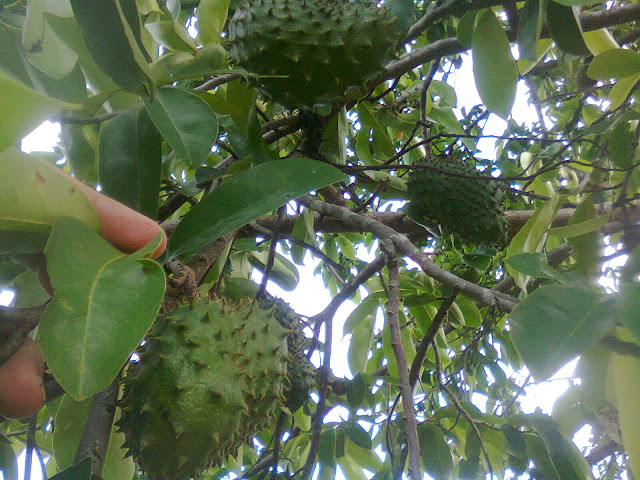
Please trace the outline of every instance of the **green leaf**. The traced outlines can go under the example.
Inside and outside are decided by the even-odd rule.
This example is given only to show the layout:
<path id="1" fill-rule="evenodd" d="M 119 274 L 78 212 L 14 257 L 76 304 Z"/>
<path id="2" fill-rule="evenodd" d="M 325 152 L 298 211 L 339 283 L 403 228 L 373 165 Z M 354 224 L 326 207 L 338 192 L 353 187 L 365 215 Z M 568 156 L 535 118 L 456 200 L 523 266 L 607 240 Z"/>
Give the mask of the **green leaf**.
<path id="1" fill-rule="evenodd" d="M 608 131 L 608 143 L 607 147 L 609 151 L 612 162 L 616 168 L 623 169 L 631 168 L 635 146 L 635 133 L 631 128 L 630 122 L 626 121 L 619 121 Z"/>
<path id="2" fill-rule="evenodd" d="M 517 42 L 519 49 L 519 59 L 534 62 L 538 61 L 537 44 L 541 32 L 544 15 L 544 0 L 526 0 L 523 7 L 520 12 L 520 17 L 518 25 Z"/>
<path id="3" fill-rule="evenodd" d="M 527 453 L 526 450 L 526 444 L 524 440 L 523 433 L 512 426 L 505 424 L 500 427 L 507 441 L 507 451 L 510 455 L 521 458 L 526 458 Z"/>
<path id="4" fill-rule="evenodd" d="M 3 476 L 5 480 L 18 480 L 18 469 L 17 458 L 11 445 L 11 443 L 7 443 L 3 441 L 0 444 L 0 472 Z"/>
<path id="5" fill-rule="evenodd" d="M 89 456 L 78 462 L 78 463 L 51 477 L 50 476 L 50 480 L 90 480 L 92 476 L 91 472 L 92 460 Z"/>
<path id="6" fill-rule="evenodd" d="M 565 238 L 571 238 L 599 231 L 602 226 L 606 224 L 610 217 L 610 214 L 606 214 L 600 216 L 562 227 L 557 227 L 548 229 L 548 234 Z"/>
<path id="7" fill-rule="evenodd" d="M 600 54 L 593 58 L 586 72 L 588 77 L 597 80 L 607 80 L 613 78 L 622 78 L 636 75 L 640 73 L 640 54 L 634 51 L 625 49 L 611 49 Z"/>
<path id="8" fill-rule="evenodd" d="M 594 478 L 589 465 L 574 443 L 561 431 L 557 423 L 551 418 L 545 415 L 539 414 L 534 414 L 525 417 L 524 424 L 529 427 L 534 429 L 540 437 L 546 449 L 555 471 L 560 479 L 577 479 L 592 480 Z"/>
<path id="9" fill-rule="evenodd" d="M 553 1 L 548 1 L 546 15 L 547 25 L 552 38 L 556 44 L 558 48 L 568 53 L 578 56 L 589 56 L 591 53 L 586 45 L 582 35 L 582 28 L 579 19 L 579 11 L 574 7 L 562 5 Z"/>
<path id="10" fill-rule="evenodd" d="M 165 280 L 163 269 L 154 261 L 147 258 L 156 248 L 160 240 L 160 236 L 140 251 L 130 255 L 122 254 L 96 233 L 72 218 L 64 217 L 55 222 L 46 250 L 47 268 L 55 294 L 40 322 L 39 331 L 39 342 L 47 359 L 48 366 L 65 391 L 78 400 L 86 398 L 106 388 L 116 376 L 153 322 L 164 294 Z"/>
<path id="11" fill-rule="evenodd" d="M 459 121 L 453 112 L 451 108 L 434 108 L 431 109 L 427 115 L 428 119 L 437 123 L 443 126 L 450 132 L 455 134 L 466 135 Z M 470 138 L 462 138 L 462 141 L 465 146 L 472 151 L 476 151 L 476 143 L 474 139 Z"/>
<path id="12" fill-rule="evenodd" d="M 160 189 L 162 150 L 162 139 L 145 109 L 140 106 L 137 108 L 123 111 L 103 124 L 100 132 L 99 155 L 99 178 L 104 194 L 152 218 L 156 216 L 158 205 L 158 197 Z"/>
<path id="13" fill-rule="evenodd" d="M 0 152 L 15 144 L 45 120 L 61 110 L 77 108 L 79 106 L 51 98 L 46 96 L 31 89 L 0 70 Z"/>
<path id="14" fill-rule="evenodd" d="M 622 325 L 626 327 L 639 343 L 640 341 L 640 308 L 637 307 L 640 305 L 640 283 L 623 283 L 620 288 L 621 297 L 618 306 L 618 319 Z"/>
<path id="15" fill-rule="evenodd" d="M 347 355 L 347 362 L 351 373 L 355 374 L 366 371 L 368 361 L 368 357 L 373 341 L 374 335 L 373 330 L 375 319 L 375 315 L 369 315 L 354 328 L 352 337 L 349 343 Z"/>
<path id="16" fill-rule="evenodd" d="M 197 27 L 199 35 L 203 43 L 220 43 L 220 35 L 226 22 L 230 0 L 201 0 L 198 6 L 197 13 Z"/>
<path id="17" fill-rule="evenodd" d="M 535 210 L 536 211 L 514 237 L 507 248 L 506 257 L 511 257 L 518 254 L 523 253 L 539 252 L 542 248 L 546 239 L 546 233 L 559 207 L 562 203 L 564 199 L 561 195 L 556 195 L 542 206 Z M 517 285 L 524 291 L 526 291 L 526 285 L 529 279 L 526 275 L 521 274 L 512 268 L 507 264 L 507 272 L 514 277 Z"/>
<path id="18" fill-rule="evenodd" d="M 183 89 L 172 87 L 163 87 L 154 91 L 153 97 L 143 99 L 146 108 L 152 120 L 167 142 L 179 157 L 191 168 L 195 168 L 204 163 L 217 136 L 218 130 L 218 123 L 216 114 L 212 111 L 208 104 L 195 94 Z"/>
<path id="19" fill-rule="evenodd" d="M 461 45 L 467 49 L 470 49 L 472 45 L 473 33 L 475 29 L 477 18 L 479 11 L 470 11 L 465 13 L 460 19 L 457 26 L 456 31 L 456 36 Z"/>
<path id="20" fill-rule="evenodd" d="M 516 63 L 511 54 L 509 41 L 499 21 L 491 10 L 487 10 L 478 17 L 472 41 L 473 67 L 475 82 L 480 96 L 483 102 L 490 111 L 505 119 L 509 116 L 515 97 L 518 74 Z"/>
<path id="21" fill-rule="evenodd" d="M 352 420 L 343 424 L 342 428 L 347 438 L 352 442 L 358 446 L 366 450 L 372 450 L 372 441 L 370 436 L 356 421 Z"/>
<path id="22" fill-rule="evenodd" d="M 184 24 L 174 21 L 169 12 L 153 12 L 146 21 L 144 26 L 158 44 L 165 48 L 175 51 L 193 53 L 197 51 L 195 41 L 190 36 Z"/>
<path id="23" fill-rule="evenodd" d="M 612 299 L 603 293 L 585 288 L 551 285 L 541 287 L 519 303 L 510 315 L 509 323 L 513 340 L 525 363 L 538 382 L 547 379 L 566 363 L 580 354 L 603 337 L 608 330 L 615 325 L 616 318 L 612 308 Z"/>
<path id="24" fill-rule="evenodd" d="M 206 196 L 185 215 L 171 236 L 169 246 L 171 256 L 177 256 L 194 250 L 278 208 L 291 200 L 308 192 L 346 179 L 346 176 L 334 167 L 318 161 L 301 158 L 279 160 L 262 164 L 245 171 L 226 181 Z"/>
<path id="25" fill-rule="evenodd" d="M 318 459 L 322 464 L 334 467 L 335 465 L 335 455 L 336 433 L 335 429 L 331 426 L 323 430 L 320 437 L 318 449 Z"/>
<path id="26" fill-rule="evenodd" d="M 0 26 L 0 51 L 2 51 L 0 58 L 0 69 L 7 73 L 24 84 L 31 86 L 32 82 L 26 68 L 27 63 L 20 47 L 20 30 L 11 28 L 3 22 Z"/>
<path id="27" fill-rule="evenodd" d="M 99 230 L 99 220 L 91 203 L 71 179 L 58 169 L 31 156 L 13 149 L 0 152 L 0 168 L 4 174 L 0 179 L 0 230 L 16 230 L 48 235 L 53 223 L 62 216 L 72 216 L 95 230 Z"/>
<path id="28" fill-rule="evenodd" d="M 538 278 L 553 278 L 558 275 L 550 274 L 546 254 L 539 252 L 531 252 L 513 255 L 505 258 L 504 261 L 511 269 L 531 277 Z"/>
<path id="29" fill-rule="evenodd" d="M 353 332 L 361 322 L 369 316 L 374 315 L 381 302 L 382 295 L 377 294 L 373 294 L 368 296 L 360 302 L 347 318 L 343 326 L 343 331 L 342 333 L 343 337 L 348 334 Z"/>
<path id="30" fill-rule="evenodd" d="M 418 423 L 418 434 L 421 450 L 422 461 L 424 468 L 431 477 L 440 480 L 451 480 L 453 471 L 453 463 L 450 449 L 446 441 L 445 434 L 441 428 L 436 425 L 426 422 Z"/>
<path id="31" fill-rule="evenodd" d="M 366 386 L 363 379 L 361 374 L 359 372 L 352 380 L 345 383 L 345 387 L 347 398 L 348 404 L 354 411 L 358 409 L 364 399 L 366 391 Z"/>
<path id="32" fill-rule="evenodd" d="M 151 84 L 147 71 L 147 60 L 141 47 L 139 18 L 134 2 L 123 0 L 70 0 L 75 17 L 83 33 L 83 39 L 87 49 L 92 58 L 102 71 L 124 90 L 141 95 L 148 95 L 147 85 Z"/>
<path id="33" fill-rule="evenodd" d="M 640 74 L 630 77 L 625 77 L 620 79 L 611 89 L 608 97 L 610 104 L 607 108 L 608 111 L 612 111 L 618 108 L 622 105 L 633 90 L 640 81 Z"/>

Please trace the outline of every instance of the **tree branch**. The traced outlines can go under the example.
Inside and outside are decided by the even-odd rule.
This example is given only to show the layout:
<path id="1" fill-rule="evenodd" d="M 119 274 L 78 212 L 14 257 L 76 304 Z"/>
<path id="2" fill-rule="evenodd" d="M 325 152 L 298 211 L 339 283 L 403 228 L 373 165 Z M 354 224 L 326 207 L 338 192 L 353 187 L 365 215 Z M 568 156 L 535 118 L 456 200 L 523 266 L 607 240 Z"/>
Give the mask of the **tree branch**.
<path id="1" fill-rule="evenodd" d="M 73 463 L 77 463 L 87 457 L 92 458 L 92 479 L 100 478 L 101 473 L 107 450 L 116 408 L 117 399 L 119 390 L 119 376 L 104 390 L 94 395 L 91 407 L 89 413 L 75 458 Z"/>
<path id="2" fill-rule="evenodd" d="M 399 320 L 399 303 L 400 305 L 398 259 L 390 253 L 387 263 L 389 271 L 387 318 L 391 341 L 391 345 L 397 365 L 401 396 L 403 405 L 402 416 L 405 423 L 405 432 L 409 455 L 409 477 L 413 480 L 423 479 L 420 467 L 420 446 L 418 438 L 413 395 L 409 377 L 409 369 L 405 352 L 402 344 Z"/>
<path id="3" fill-rule="evenodd" d="M 40 319 L 46 308 L 46 304 L 34 307 L 25 308 L 0 307 L 0 366 L 17 351 L 24 342 L 29 333 L 38 325 Z"/>
<path id="4" fill-rule="evenodd" d="M 298 198 L 299 202 L 312 210 L 325 215 L 331 216 L 347 224 L 351 224 L 357 228 L 371 232 L 383 241 L 392 242 L 399 253 L 410 258 L 420 266 L 424 273 L 443 284 L 459 289 L 462 293 L 484 305 L 497 307 L 500 311 L 509 312 L 516 306 L 517 301 L 510 296 L 489 290 L 461 278 L 439 267 L 431 260 L 430 256 L 419 249 L 405 236 L 384 224 L 368 216 L 357 214 L 346 208 L 327 204 L 309 195 Z"/>

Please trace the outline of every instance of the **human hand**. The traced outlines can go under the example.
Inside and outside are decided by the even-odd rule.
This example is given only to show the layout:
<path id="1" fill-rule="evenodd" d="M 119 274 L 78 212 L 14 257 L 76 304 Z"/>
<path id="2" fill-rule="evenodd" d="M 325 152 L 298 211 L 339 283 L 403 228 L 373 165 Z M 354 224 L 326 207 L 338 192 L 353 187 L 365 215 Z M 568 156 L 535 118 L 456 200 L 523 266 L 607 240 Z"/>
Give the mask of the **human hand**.
<path id="1" fill-rule="evenodd" d="M 44 369 L 44 358 L 39 348 L 32 339 L 27 338 L 23 345 L 0 368 L 0 415 L 10 419 L 24 418 L 34 414 L 41 408 L 45 401 L 45 393 L 42 381 Z M 77 182 L 78 186 L 92 203 L 99 218 L 103 237 L 123 252 L 132 253 L 146 245 L 162 231 L 159 225 L 149 218 L 97 192 L 84 184 Z M 161 244 L 154 253 L 154 258 L 160 255 L 166 248 L 166 236 L 164 236 Z"/>

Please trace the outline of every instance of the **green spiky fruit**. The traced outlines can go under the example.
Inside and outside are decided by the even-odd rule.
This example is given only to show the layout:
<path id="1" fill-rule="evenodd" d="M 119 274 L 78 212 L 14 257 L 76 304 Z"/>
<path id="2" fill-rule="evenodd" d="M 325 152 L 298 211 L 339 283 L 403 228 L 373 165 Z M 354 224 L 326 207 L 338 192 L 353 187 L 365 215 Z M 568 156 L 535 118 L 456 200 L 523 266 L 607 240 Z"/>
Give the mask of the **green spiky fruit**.
<path id="1" fill-rule="evenodd" d="M 259 84 L 273 99 L 290 109 L 330 104 L 342 98 L 350 87 L 362 87 L 366 78 L 382 67 L 400 36 L 400 30 L 396 26 L 396 20 L 387 9 L 378 7 L 374 3 L 354 2 L 343 0 L 248 0 L 237 8 L 229 24 L 228 33 L 231 61 L 251 73 L 259 75 Z"/>
<path id="2" fill-rule="evenodd" d="M 140 353 L 140 360 L 130 366 L 121 403 L 122 414 L 119 424 L 124 432 L 129 450 L 150 480 L 182 480 L 196 476 L 205 468 L 222 462 L 229 455 L 235 455 L 239 447 L 274 418 L 276 408 L 284 401 L 284 391 L 287 384 L 287 339 L 290 332 L 273 319 L 272 310 L 263 310 L 246 302 L 202 301 L 177 307 L 171 314 L 159 316 Z"/>
<path id="3" fill-rule="evenodd" d="M 506 241 L 506 223 L 503 213 L 503 191 L 497 182 L 476 178 L 485 175 L 480 172 L 470 163 L 432 159 L 428 159 L 423 163 L 439 170 L 415 170 L 409 176 L 407 183 L 407 195 L 410 201 L 406 210 L 407 215 L 415 221 L 426 226 L 439 225 L 442 233 L 451 234 L 464 241 L 475 244 L 502 246 Z"/>

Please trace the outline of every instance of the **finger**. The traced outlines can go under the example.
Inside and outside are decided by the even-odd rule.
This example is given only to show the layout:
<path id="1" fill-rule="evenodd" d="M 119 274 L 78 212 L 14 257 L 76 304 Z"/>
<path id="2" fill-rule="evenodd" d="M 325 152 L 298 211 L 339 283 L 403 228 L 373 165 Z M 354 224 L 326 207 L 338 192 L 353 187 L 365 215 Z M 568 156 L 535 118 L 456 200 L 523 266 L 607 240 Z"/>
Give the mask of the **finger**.
<path id="1" fill-rule="evenodd" d="M 152 258 L 159 256 L 166 249 L 167 239 L 161 227 L 153 220 L 81 183 L 77 182 L 81 189 L 92 203 L 100 220 L 103 237 L 120 250 L 129 253 L 134 252 L 148 244 L 161 232 L 162 238 L 160 245 L 153 254 Z"/>
<path id="2" fill-rule="evenodd" d="M 10 419 L 18 419 L 27 417 L 36 413 L 45 402 L 45 393 L 42 381 L 44 370 L 44 358 L 42 352 L 32 339 L 27 338 L 24 343 L 13 356 L 0 366 L 0 415 Z"/>

